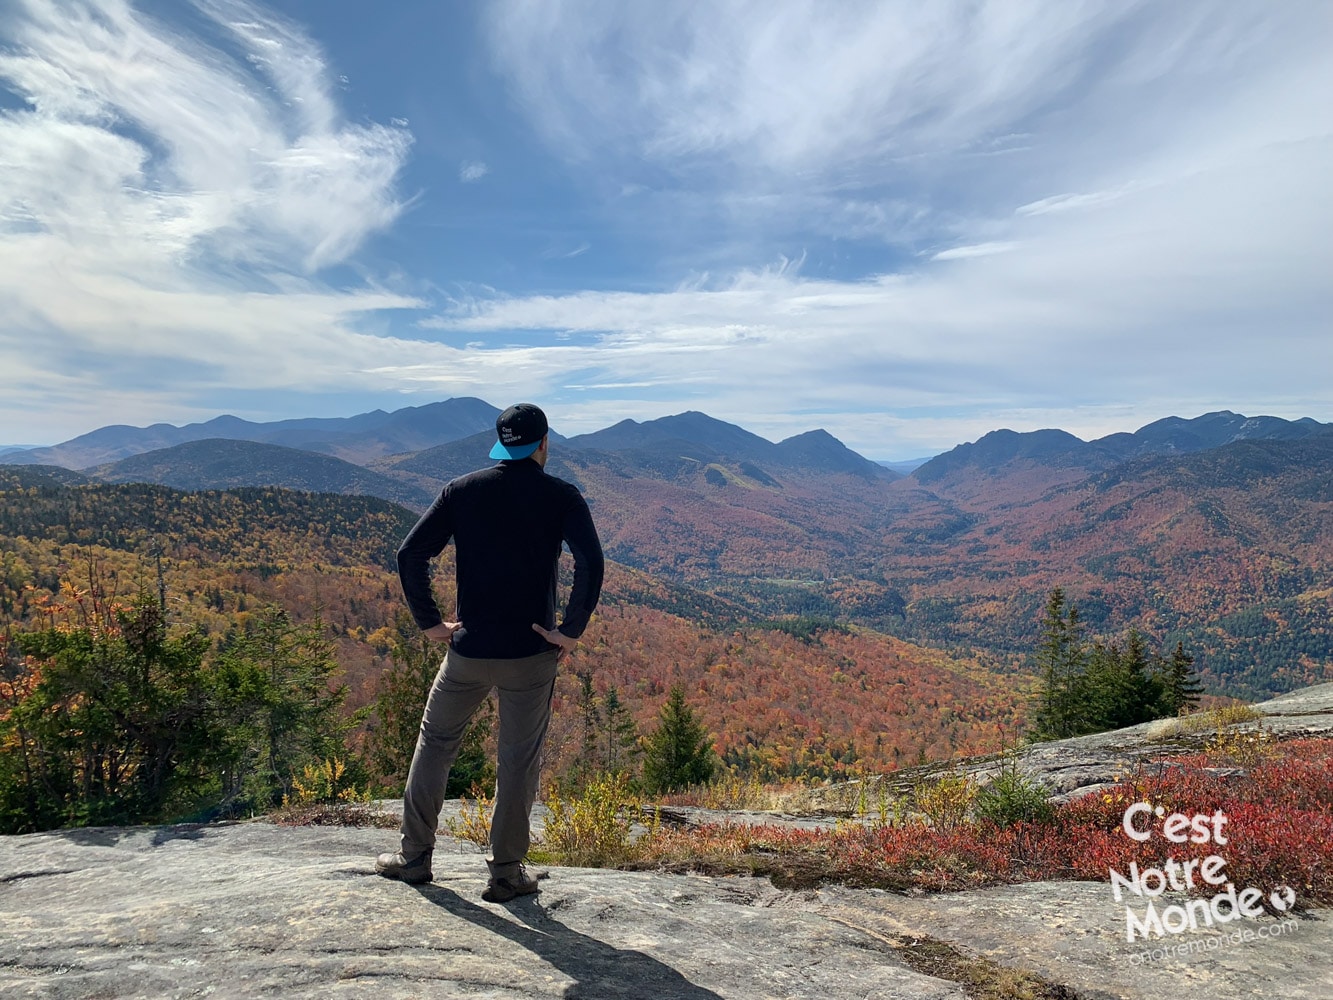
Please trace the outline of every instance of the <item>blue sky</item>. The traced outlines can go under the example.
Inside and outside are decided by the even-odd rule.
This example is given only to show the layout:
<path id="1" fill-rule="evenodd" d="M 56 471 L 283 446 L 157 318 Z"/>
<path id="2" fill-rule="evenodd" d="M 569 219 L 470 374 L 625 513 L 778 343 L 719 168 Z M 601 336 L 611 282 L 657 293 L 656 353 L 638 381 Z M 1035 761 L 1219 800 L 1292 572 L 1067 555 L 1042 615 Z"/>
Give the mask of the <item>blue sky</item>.
<path id="1" fill-rule="evenodd" d="M 52 443 L 108 423 L 188 422 L 230 412 L 255 419 L 354 413 L 464 395 L 541 401 L 564 434 L 697 408 L 775 439 L 821 426 L 874 459 L 927 455 L 995 429 L 1058 426 L 1087 437 L 1214 409 L 1333 420 L 1333 197 L 1333 4 L 1290 2 L 713 3 L 411 2 L 3 2 L 0 56 L 0 442 Z"/>

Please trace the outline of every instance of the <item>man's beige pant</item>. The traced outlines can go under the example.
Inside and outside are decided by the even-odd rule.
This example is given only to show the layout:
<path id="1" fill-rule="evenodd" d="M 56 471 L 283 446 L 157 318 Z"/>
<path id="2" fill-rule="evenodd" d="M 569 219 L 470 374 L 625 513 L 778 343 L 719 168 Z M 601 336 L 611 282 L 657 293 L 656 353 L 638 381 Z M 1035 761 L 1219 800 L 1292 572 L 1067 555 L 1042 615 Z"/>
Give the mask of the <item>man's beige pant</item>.
<path id="1" fill-rule="evenodd" d="M 401 851 L 408 859 L 433 848 L 450 768 L 456 757 L 468 722 L 493 688 L 498 691 L 499 717 L 496 794 L 490 832 L 491 856 L 488 861 L 493 878 L 514 875 L 527 854 L 530 842 L 530 815 L 536 795 L 542 748 L 549 722 L 558 657 L 555 650 L 517 659 L 478 659 L 463 657 L 450 649 L 429 694 L 404 794 L 404 813 L 401 828 Z"/>

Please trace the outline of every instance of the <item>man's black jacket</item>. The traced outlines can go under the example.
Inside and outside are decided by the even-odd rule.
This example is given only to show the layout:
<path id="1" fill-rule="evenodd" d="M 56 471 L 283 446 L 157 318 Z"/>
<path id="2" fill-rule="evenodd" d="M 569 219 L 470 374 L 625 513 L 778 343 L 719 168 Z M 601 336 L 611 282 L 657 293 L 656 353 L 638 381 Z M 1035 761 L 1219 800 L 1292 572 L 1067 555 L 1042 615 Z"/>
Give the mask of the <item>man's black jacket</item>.
<path id="1" fill-rule="evenodd" d="M 604 570 L 603 552 L 586 503 L 574 486 L 545 472 L 534 459 L 501 462 L 451 481 L 410 532 L 397 553 L 400 578 L 409 608 L 417 625 L 425 631 L 443 620 L 430 591 L 429 560 L 438 555 L 452 537 L 455 541 L 458 601 L 456 618 L 464 626 L 452 637 L 452 646 L 461 655 L 476 658 L 520 658 L 552 649 L 552 645 L 530 627 L 535 623 L 554 628 L 558 563 L 562 541 L 568 545 L 575 562 L 573 587 L 558 630 L 574 639 L 582 634 L 599 599 Z"/>

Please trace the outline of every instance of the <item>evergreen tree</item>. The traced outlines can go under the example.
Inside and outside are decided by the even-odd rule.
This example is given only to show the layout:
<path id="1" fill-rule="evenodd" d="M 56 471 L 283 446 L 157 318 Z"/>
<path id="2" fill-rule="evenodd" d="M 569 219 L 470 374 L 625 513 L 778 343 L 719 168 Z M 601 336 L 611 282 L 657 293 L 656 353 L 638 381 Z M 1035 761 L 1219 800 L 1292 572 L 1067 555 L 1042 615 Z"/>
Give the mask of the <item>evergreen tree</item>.
<path id="1" fill-rule="evenodd" d="M 660 713 L 659 727 L 646 740 L 644 764 L 644 782 L 650 793 L 662 793 L 706 782 L 712 778 L 717 768 L 717 761 L 708 735 L 686 702 L 683 687 L 674 685 Z"/>
<path id="2" fill-rule="evenodd" d="M 1042 624 L 1042 641 L 1035 655 L 1041 680 L 1032 725 L 1038 738 L 1061 738 L 1134 725 L 1177 712 L 1197 699 L 1200 688 L 1191 668 L 1193 660 L 1179 643 L 1170 661 L 1148 654 L 1143 636 L 1133 628 L 1126 636 L 1124 645 L 1095 643 L 1089 651 L 1083 644 L 1078 609 L 1067 602 L 1061 588 L 1054 588 L 1048 598 Z"/>
<path id="3" fill-rule="evenodd" d="M 405 610 L 400 610 L 395 617 L 394 630 L 389 648 L 390 665 L 380 675 L 376 683 L 370 727 L 367 738 L 367 756 L 374 770 L 386 787 L 400 793 L 405 781 L 419 733 L 426 698 L 439 668 L 439 657 L 430 640 L 421 633 Z"/>
<path id="4" fill-rule="evenodd" d="M 72 619 L 35 632 L 15 634 L 0 688 L 0 750 L 8 761 L 0 770 L 0 833 L 28 832 L 57 826 L 157 821 L 191 809 L 212 782 L 217 732 L 210 729 L 209 691 L 200 667 L 209 641 L 197 628 L 170 635 L 158 597 L 144 590 L 129 608 L 119 609 L 94 595 L 71 592 L 79 612 Z"/>
<path id="5" fill-rule="evenodd" d="M 640 752 L 637 726 L 625 705 L 620 700 L 616 686 L 611 685 L 603 701 L 604 762 L 607 770 L 613 773 L 633 771 L 636 758 Z"/>
<path id="6" fill-rule="evenodd" d="M 1088 731 L 1091 713 L 1088 697 L 1086 672 L 1088 656 L 1082 641 L 1082 627 L 1077 608 L 1067 602 L 1062 588 L 1056 586 L 1049 595 L 1042 623 L 1042 641 L 1036 655 L 1041 681 L 1033 726 L 1039 738 L 1060 738 Z"/>
<path id="7" fill-rule="evenodd" d="M 229 763 L 224 791 L 226 798 L 238 797 L 254 809 L 278 804 L 292 790 L 292 780 L 307 764 L 318 766 L 328 759 L 347 757 L 345 736 L 353 723 L 341 711 L 347 689 L 330 683 L 339 668 L 319 614 L 308 624 L 295 624 L 284 609 L 270 604 L 247 620 L 245 631 L 227 637 L 213 672 L 223 724 L 225 751 Z"/>
<path id="8" fill-rule="evenodd" d="M 1183 642 L 1178 642 L 1169 660 L 1163 665 L 1160 676 L 1160 688 L 1158 708 L 1159 717 L 1173 717 L 1197 703 L 1202 687 L 1193 668 L 1194 658 L 1183 650 Z"/>
<path id="9" fill-rule="evenodd" d="M 1116 717 L 1123 687 L 1121 651 L 1116 644 L 1106 645 L 1096 641 L 1089 651 L 1084 681 L 1087 698 L 1085 708 L 1089 731 L 1113 728 L 1111 721 Z"/>
<path id="10" fill-rule="evenodd" d="M 1160 684 L 1154 664 L 1150 663 L 1143 637 L 1137 630 L 1131 629 L 1127 636 L 1124 649 L 1113 643 L 1108 647 L 1096 643 L 1089 657 L 1085 681 L 1087 704 L 1084 731 L 1088 732 L 1122 728 L 1155 719 L 1160 697 Z"/>
<path id="11" fill-rule="evenodd" d="M 590 672 L 579 675 L 580 681 L 579 707 L 582 718 L 582 731 L 580 761 L 581 768 L 591 774 L 601 771 L 601 744 L 600 735 L 601 715 Z"/>
<path id="12" fill-rule="evenodd" d="M 1155 656 L 1150 661 L 1142 635 L 1135 629 L 1130 629 L 1122 665 L 1122 674 L 1123 695 L 1116 718 L 1113 722 L 1113 729 L 1142 723 L 1158 717 L 1158 707 L 1161 697 L 1161 686 L 1157 664 L 1160 658 Z"/>

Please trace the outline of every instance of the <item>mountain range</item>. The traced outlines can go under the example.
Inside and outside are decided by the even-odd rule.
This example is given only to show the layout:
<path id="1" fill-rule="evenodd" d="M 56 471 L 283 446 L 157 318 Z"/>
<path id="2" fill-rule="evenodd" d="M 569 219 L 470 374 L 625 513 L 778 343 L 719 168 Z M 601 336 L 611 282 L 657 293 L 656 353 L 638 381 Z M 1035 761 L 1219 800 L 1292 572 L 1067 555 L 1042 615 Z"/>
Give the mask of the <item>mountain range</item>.
<path id="1" fill-rule="evenodd" d="M 53 446 L 0 453 L 0 460 L 12 464 L 47 464 L 77 470 L 106 465 L 131 456 L 201 440 L 220 439 L 267 443 L 332 455 L 355 463 L 388 454 L 419 450 L 444 441 L 456 439 L 493 424 L 501 410 L 479 399 L 464 397 L 392 411 L 377 410 L 345 418 L 302 418 L 268 422 L 253 422 L 229 415 L 179 427 L 161 422 L 144 428 L 112 424 Z"/>
<path id="2" fill-rule="evenodd" d="M 1034 645 L 1044 595 L 1059 584 L 1078 602 L 1092 634 L 1112 639 L 1133 625 L 1158 642 L 1187 641 L 1213 690 L 1256 696 L 1329 679 L 1333 641 L 1333 424 L 1217 412 L 1189 419 L 1173 417 L 1088 442 L 1061 430 L 997 431 L 928 460 L 905 476 L 855 453 L 822 429 L 776 442 L 694 411 L 642 422 L 625 420 L 604 429 L 555 441 L 548 470 L 576 484 L 588 498 L 609 556 L 626 566 L 711 595 L 727 615 L 806 615 L 886 630 L 905 637 L 988 651 L 1004 663 Z M 375 496 L 420 512 L 448 479 L 486 464 L 498 408 L 478 399 L 454 399 L 423 406 L 346 418 L 252 423 L 228 416 L 186 427 L 108 427 L 49 448 L 0 456 L 28 481 L 149 482 L 191 491 L 258 487 Z"/>

